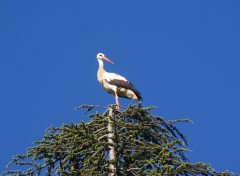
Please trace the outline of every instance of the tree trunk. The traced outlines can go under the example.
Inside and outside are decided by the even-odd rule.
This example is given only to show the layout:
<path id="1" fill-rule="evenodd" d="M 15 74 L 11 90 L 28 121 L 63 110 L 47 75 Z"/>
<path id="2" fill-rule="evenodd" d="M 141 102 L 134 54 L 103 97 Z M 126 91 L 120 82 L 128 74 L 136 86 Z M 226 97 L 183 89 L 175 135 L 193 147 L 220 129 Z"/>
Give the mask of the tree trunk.
<path id="1" fill-rule="evenodd" d="M 111 118 L 113 118 L 113 110 L 110 106 L 109 110 L 108 123 L 107 129 L 108 127 L 108 136 L 109 152 L 109 161 L 114 161 L 116 157 L 115 156 L 115 149 L 113 145 L 114 145 L 114 141 L 112 140 L 114 136 L 113 131 L 112 121 Z M 109 169 L 110 171 L 109 176 L 114 176 L 116 171 L 116 169 L 114 165 L 113 164 L 109 164 Z"/>

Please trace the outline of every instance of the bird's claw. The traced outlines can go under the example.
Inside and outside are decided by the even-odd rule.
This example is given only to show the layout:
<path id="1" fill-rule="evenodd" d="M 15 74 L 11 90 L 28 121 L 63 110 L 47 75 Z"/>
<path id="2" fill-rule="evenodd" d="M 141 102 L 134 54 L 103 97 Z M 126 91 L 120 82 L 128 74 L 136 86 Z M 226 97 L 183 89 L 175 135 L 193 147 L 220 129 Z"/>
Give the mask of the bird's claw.
<path id="1" fill-rule="evenodd" d="M 120 110 L 120 107 L 117 103 L 115 107 L 117 109 L 115 110 Z"/>

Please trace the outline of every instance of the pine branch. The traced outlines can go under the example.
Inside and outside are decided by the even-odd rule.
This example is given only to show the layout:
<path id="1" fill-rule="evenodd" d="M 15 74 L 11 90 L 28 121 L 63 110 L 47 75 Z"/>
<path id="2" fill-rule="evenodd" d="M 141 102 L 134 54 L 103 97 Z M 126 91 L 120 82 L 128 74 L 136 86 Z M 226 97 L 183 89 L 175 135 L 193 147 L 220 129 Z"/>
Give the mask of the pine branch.
<path id="1" fill-rule="evenodd" d="M 80 105 L 74 109 L 86 109 L 85 113 L 92 111 L 96 108 L 102 108 L 106 110 L 103 114 L 95 113 L 90 115 L 90 120 L 86 124 L 82 121 L 78 124 L 71 123 L 62 125 L 61 127 L 56 127 L 52 126 L 48 128 L 42 140 L 35 142 L 33 147 L 27 149 L 26 154 L 14 156 L 8 167 L 12 165 L 27 166 L 29 169 L 25 171 L 19 170 L 9 170 L 0 175 L 17 175 L 21 176 L 32 175 L 39 175 L 43 172 L 48 175 L 54 174 L 57 175 L 94 175 L 98 176 L 103 175 L 108 175 L 112 170 L 108 165 L 115 165 L 114 172 L 119 176 L 124 175 L 128 175 L 132 176 L 137 175 L 198 175 L 235 175 L 227 171 L 223 172 L 216 172 L 210 165 L 203 163 L 191 163 L 188 159 L 186 153 L 190 151 L 187 147 L 187 138 L 175 125 L 181 123 L 185 123 L 192 122 L 188 119 L 179 119 L 166 121 L 162 117 L 151 114 L 151 110 L 155 108 L 154 106 L 146 107 L 142 107 L 142 103 L 137 105 L 130 105 L 121 111 L 114 110 L 114 104 L 107 107 L 95 105 Z M 110 148 L 114 148 L 115 157 L 110 159 Z M 109 116 L 109 112 L 108 108 L 113 108 L 114 116 Z M 107 129 L 107 125 L 112 126 L 111 130 Z"/>

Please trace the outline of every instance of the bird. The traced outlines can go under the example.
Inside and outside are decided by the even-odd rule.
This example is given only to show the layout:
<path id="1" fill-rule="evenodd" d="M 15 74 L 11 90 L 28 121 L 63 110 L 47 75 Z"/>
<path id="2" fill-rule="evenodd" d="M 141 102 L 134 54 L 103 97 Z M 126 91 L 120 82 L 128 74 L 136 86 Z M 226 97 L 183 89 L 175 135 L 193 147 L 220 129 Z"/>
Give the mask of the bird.
<path id="1" fill-rule="evenodd" d="M 116 105 L 116 109 L 119 110 L 120 108 L 118 97 L 120 97 L 138 101 L 143 99 L 142 98 L 141 94 L 133 85 L 133 84 L 124 77 L 115 73 L 111 73 L 107 72 L 104 68 L 104 62 L 102 61 L 106 61 L 112 64 L 114 63 L 102 53 L 98 53 L 96 57 L 99 64 L 98 72 L 97 73 L 97 77 L 99 82 L 108 93 L 113 94 L 113 95 L 115 98 Z"/>

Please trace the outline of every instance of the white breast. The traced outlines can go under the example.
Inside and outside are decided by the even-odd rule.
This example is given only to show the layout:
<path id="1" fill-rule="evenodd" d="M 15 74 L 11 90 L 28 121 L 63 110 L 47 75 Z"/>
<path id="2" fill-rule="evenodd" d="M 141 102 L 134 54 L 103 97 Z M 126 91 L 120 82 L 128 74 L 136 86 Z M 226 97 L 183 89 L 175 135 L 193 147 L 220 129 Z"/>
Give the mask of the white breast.
<path id="1" fill-rule="evenodd" d="M 103 80 L 102 83 L 103 88 L 108 92 L 114 94 L 114 92 L 118 91 L 117 90 L 117 86 L 109 84 L 106 80 Z"/>

